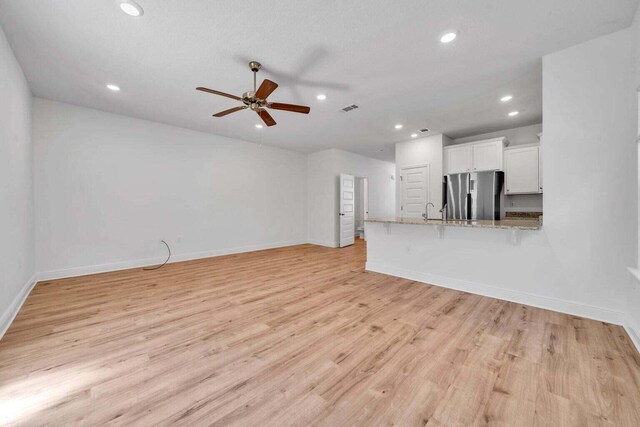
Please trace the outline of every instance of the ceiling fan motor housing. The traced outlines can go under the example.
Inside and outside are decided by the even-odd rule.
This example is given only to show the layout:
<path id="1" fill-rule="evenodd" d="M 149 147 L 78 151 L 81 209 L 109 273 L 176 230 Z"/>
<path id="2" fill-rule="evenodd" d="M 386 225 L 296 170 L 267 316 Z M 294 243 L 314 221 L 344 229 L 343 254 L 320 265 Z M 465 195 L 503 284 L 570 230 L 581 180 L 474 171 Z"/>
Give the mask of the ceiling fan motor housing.
<path id="1" fill-rule="evenodd" d="M 266 105 L 266 100 L 255 98 L 255 91 L 250 91 L 243 93 L 242 98 L 243 103 L 251 108 L 251 110 L 257 111 Z"/>

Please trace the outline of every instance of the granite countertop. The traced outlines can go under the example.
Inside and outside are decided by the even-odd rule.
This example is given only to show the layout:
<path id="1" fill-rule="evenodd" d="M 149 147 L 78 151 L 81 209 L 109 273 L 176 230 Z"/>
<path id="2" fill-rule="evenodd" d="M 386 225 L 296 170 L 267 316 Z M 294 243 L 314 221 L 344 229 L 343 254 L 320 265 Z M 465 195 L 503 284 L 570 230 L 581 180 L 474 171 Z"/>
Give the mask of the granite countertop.
<path id="1" fill-rule="evenodd" d="M 540 218 L 543 214 L 543 212 L 539 211 L 533 211 L 511 212 L 507 211 L 506 213 L 505 211 L 505 219 L 536 219 Z"/>
<path id="2" fill-rule="evenodd" d="M 537 230 L 541 229 L 541 222 L 536 219 L 515 219 L 493 220 L 456 220 L 450 219 L 445 222 L 437 219 L 410 218 L 392 217 L 385 217 L 381 218 L 371 218 L 362 220 L 365 222 L 395 224 L 424 225 L 441 225 L 453 227 L 488 228 L 506 229 Z"/>

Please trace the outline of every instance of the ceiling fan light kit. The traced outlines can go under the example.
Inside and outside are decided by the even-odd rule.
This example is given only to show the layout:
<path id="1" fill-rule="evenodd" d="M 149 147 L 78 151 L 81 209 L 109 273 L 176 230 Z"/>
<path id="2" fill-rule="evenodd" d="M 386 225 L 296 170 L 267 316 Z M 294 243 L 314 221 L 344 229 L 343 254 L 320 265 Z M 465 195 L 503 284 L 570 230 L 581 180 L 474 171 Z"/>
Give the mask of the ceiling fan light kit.
<path id="1" fill-rule="evenodd" d="M 310 107 L 298 105 L 273 102 L 267 101 L 268 96 L 277 89 L 278 84 L 266 78 L 256 90 L 256 83 L 257 73 L 261 68 L 261 64 L 256 61 L 251 61 L 248 66 L 253 73 L 253 91 L 247 91 L 240 97 L 204 87 L 197 87 L 196 90 L 230 98 L 241 102 L 245 105 L 243 105 L 219 112 L 213 115 L 213 117 L 222 117 L 235 112 L 246 109 L 250 109 L 256 112 L 263 122 L 268 126 L 272 126 L 278 124 L 265 108 L 307 114 L 310 112 Z"/>

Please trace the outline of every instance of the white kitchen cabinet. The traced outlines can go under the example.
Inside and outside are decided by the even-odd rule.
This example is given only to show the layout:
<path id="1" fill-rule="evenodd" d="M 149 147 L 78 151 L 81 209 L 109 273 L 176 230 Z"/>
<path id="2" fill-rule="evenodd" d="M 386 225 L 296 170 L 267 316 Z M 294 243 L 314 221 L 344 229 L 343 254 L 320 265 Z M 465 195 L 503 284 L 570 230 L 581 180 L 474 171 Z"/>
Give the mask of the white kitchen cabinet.
<path id="1" fill-rule="evenodd" d="M 540 180 L 539 145 L 513 148 L 504 151 L 505 177 L 505 194 L 509 195 L 514 194 L 533 194 L 542 192 L 542 186 Z"/>
<path id="2" fill-rule="evenodd" d="M 447 147 L 444 149 L 445 157 L 445 174 L 451 174 L 469 172 L 472 167 L 472 147 L 467 145 Z"/>
<path id="3" fill-rule="evenodd" d="M 475 172 L 479 171 L 502 170 L 503 168 L 503 156 L 504 146 L 502 140 L 498 140 L 481 143 L 472 144 L 473 164 L 473 171 Z"/>
<path id="4" fill-rule="evenodd" d="M 444 147 L 444 174 L 452 174 L 470 172 L 476 172 L 498 170 L 503 170 L 503 154 L 505 145 L 508 143 L 505 137 L 493 139 Z"/>

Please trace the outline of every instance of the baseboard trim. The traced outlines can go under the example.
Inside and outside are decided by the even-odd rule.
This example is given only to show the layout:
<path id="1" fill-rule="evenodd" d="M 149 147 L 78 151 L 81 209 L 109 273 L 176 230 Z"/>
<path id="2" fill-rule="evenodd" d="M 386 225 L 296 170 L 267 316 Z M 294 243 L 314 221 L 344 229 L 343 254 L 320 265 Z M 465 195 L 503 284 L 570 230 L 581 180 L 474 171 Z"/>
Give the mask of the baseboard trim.
<path id="1" fill-rule="evenodd" d="M 23 286 L 21 290 L 14 298 L 7 310 L 0 317 L 0 341 L 17 315 L 20 309 L 26 300 L 31 291 L 37 283 L 36 274 L 33 274 Z"/>
<path id="2" fill-rule="evenodd" d="M 39 272 L 37 276 L 38 281 L 53 280 L 95 274 L 151 266 L 163 263 L 167 258 L 163 257 L 150 258 L 85 266 Z M 206 251 L 193 252 L 173 255 L 168 263 L 172 263 L 228 255 L 298 245 L 307 243 L 306 239 L 302 240 L 296 240 L 255 245 Z"/>
<path id="3" fill-rule="evenodd" d="M 416 281 L 452 289 L 513 302 L 573 315 L 625 326 L 627 317 L 625 313 L 609 309 L 561 299 L 502 288 L 482 283 L 472 282 L 436 275 L 393 267 L 379 263 L 367 262 L 365 267 L 367 271 L 377 272 Z"/>
<path id="4" fill-rule="evenodd" d="M 308 238 L 307 243 L 315 245 L 327 247 L 332 248 L 336 248 L 339 246 L 336 242 L 332 241 L 325 241 L 313 239 L 309 239 Z"/>
<path id="5" fill-rule="evenodd" d="M 639 353 L 640 353 L 640 327 L 631 316 L 627 313 L 625 321 L 623 326 Z"/>

